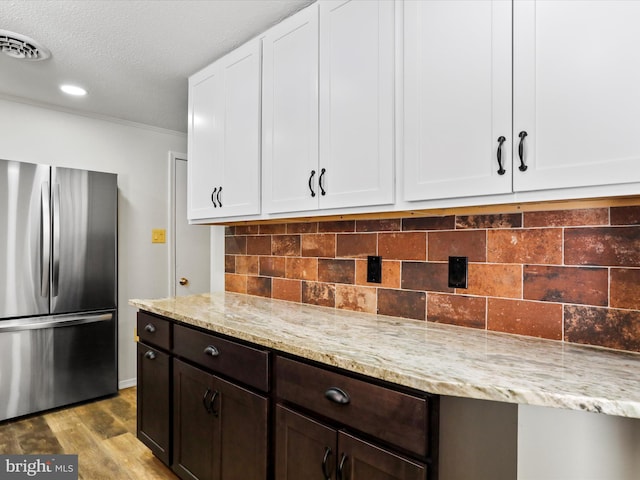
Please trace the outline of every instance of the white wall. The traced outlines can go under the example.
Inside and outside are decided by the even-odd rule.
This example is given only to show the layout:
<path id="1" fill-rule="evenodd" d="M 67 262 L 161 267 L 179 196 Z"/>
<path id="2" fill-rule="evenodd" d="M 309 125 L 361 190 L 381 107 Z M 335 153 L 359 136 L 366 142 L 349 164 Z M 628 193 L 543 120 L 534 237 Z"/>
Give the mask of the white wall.
<path id="1" fill-rule="evenodd" d="M 638 480 L 640 476 L 640 420 L 578 411 L 521 405 L 518 408 L 518 480 Z"/>
<path id="2" fill-rule="evenodd" d="M 166 244 L 151 244 L 151 229 L 168 227 L 168 151 L 187 152 L 186 134 L 151 128 L 124 122 L 114 122 L 23 104 L 0 98 L 0 158 L 21 161 L 118 173 L 119 192 L 119 283 L 118 290 L 119 312 L 119 378 L 121 387 L 135 383 L 136 367 L 134 332 L 136 310 L 127 304 L 129 298 L 155 298 L 168 296 L 168 252 Z"/>

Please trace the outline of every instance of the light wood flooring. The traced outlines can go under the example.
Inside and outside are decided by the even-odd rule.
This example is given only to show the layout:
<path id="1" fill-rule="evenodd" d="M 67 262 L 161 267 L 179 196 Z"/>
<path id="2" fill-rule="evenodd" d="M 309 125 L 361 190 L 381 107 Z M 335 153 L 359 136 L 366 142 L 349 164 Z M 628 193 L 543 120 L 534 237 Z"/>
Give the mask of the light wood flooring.
<path id="1" fill-rule="evenodd" d="M 118 480 L 122 479 L 177 480 L 178 478 L 151 453 L 136 437 L 136 387 L 121 390 L 116 396 L 71 407 L 56 410 L 15 420 L 0 422 L 0 454 L 78 454 L 79 468 L 79 478 L 85 480 Z"/>

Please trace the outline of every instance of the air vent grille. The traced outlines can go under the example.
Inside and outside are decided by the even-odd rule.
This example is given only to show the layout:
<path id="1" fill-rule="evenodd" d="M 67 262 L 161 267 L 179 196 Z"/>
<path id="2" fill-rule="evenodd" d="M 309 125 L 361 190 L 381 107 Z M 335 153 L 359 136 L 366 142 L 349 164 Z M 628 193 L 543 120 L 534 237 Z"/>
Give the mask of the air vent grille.
<path id="1" fill-rule="evenodd" d="M 44 60 L 50 57 L 50 51 L 32 39 L 26 36 L 4 30 L 0 30 L 0 51 L 13 58 L 33 61 Z"/>

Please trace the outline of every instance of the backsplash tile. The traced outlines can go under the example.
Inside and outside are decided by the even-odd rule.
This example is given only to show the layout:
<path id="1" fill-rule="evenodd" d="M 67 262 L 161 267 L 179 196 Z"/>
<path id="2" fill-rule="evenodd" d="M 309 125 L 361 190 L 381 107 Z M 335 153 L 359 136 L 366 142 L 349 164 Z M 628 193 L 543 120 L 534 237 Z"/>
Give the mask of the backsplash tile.
<path id="1" fill-rule="evenodd" d="M 612 206 L 517 213 L 501 213 L 369 219 L 238 225 L 225 228 L 225 278 L 228 291 L 364 312 L 381 314 L 640 352 L 640 206 Z M 468 289 L 448 288 L 448 256 L 468 256 Z M 367 255 L 382 255 L 382 283 L 367 283 Z"/>
<path id="2" fill-rule="evenodd" d="M 607 306 L 608 298 L 608 284 L 609 274 L 607 269 L 592 267 L 570 267 L 558 266 L 524 265 L 524 291 L 523 295 L 525 299 L 553 302 L 582 304 L 598 306 Z"/>
<path id="3" fill-rule="evenodd" d="M 401 232 L 397 233 L 378 233 L 378 254 L 384 258 L 399 260 L 426 260 L 426 242 L 427 236 L 426 232 Z"/>
<path id="4" fill-rule="evenodd" d="M 565 252 L 565 264 L 574 265 L 626 266 L 640 267 L 640 226 L 620 226 L 618 227 L 583 228 L 565 228 L 564 248 Z"/>

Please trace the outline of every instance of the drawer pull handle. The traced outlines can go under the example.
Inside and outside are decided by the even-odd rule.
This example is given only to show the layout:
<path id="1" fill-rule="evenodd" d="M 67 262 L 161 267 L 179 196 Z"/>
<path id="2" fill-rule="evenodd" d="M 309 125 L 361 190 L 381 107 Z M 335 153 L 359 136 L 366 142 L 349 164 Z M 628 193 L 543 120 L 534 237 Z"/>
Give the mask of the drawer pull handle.
<path id="1" fill-rule="evenodd" d="M 503 174 L 507 172 L 506 171 L 503 167 L 502 160 L 502 146 L 506 139 L 504 136 L 500 136 L 498 139 L 499 144 L 497 150 L 497 161 L 499 166 L 499 170 L 496 172 L 500 175 L 505 175 Z"/>
<path id="2" fill-rule="evenodd" d="M 331 480 L 331 472 L 328 468 L 328 460 L 332 453 L 331 448 L 327 447 L 326 446 L 325 451 L 322 463 L 322 471 L 325 480 Z"/>
<path id="3" fill-rule="evenodd" d="M 215 409 L 214 404 L 215 401 L 219 394 L 219 392 L 215 391 L 211 397 L 211 399 L 209 402 L 209 407 L 211 407 L 207 410 L 215 416 L 213 417 L 218 417 L 219 413 L 217 409 Z"/>
<path id="4" fill-rule="evenodd" d="M 207 402 L 207 398 L 211 392 L 210 388 L 207 388 L 207 389 L 203 397 L 202 402 L 205 409 L 208 413 L 212 413 L 211 408 L 211 403 L 209 402 Z"/>
<path id="5" fill-rule="evenodd" d="M 316 171 L 315 170 L 311 170 L 311 173 L 308 182 L 308 186 L 311 193 L 311 197 L 315 197 L 316 195 L 315 191 L 313 189 L 312 185 L 312 181 L 316 173 Z"/>
<path id="6" fill-rule="evenodd" d="M 339 388 L 335 387 L 330 387 L 332 388 L 327 389 L 325 393 L 325 397 L 329 400 L 333 402 L 338 404 L 345 405 L 350 403 L 350 398 L 348 394 Z"/>
<path id="7" fill-rule="evenodd" d="M 156 354 L 152 351 L 150 350 L 146 352 L 144 356 L 146 359 L 153 360 L 156 358 Z"/>
<path id="8" fill-rule="evenodd" d="M 144 329 L 145 329 L 145 331 L 149 333 L 153 333 L 156 331 L 156 327 L 152 324 L 150 324 L 150 323 L 146 325 Z"/>
<path id="9" fill-rule="evenodd" d="M 218 350 L 215 346 L 209 345 L 204 350 L 204 354 L 212 357 L 216 357 L 219 355 L 219 351 Z"/>
<path id="10" fill-rule="evenodd" d="M 345 464 L 348 458 L 348 456 L 347 456 L 343 453 L 338 467 L 337 474 L 337 480 L 346 480 L 346 476 L 344 476 L 344 474 Z"/>
<path id="11" fill-rule="evenodd" d="M 318 182 L 318 185 L 320 189 L 322 197 L 323 196 L 327 195 L 326 194 L 323 183 L 323 179 L 326 172 L 326 168 L 322 168 L 320 174 Z"/>
<path id="12" fill-rule="evenodd" d="M 525 164 L 524 159 L 524 144 L 525 138 L 528 135 L 526 131 L 521 131 L 518 136 L 519 136 L 520 140 L 518 149 L 518 153 L 521 165 L 519 166 L 519 170 L 523 172 L 527 170 L 528 166 Z"/>

